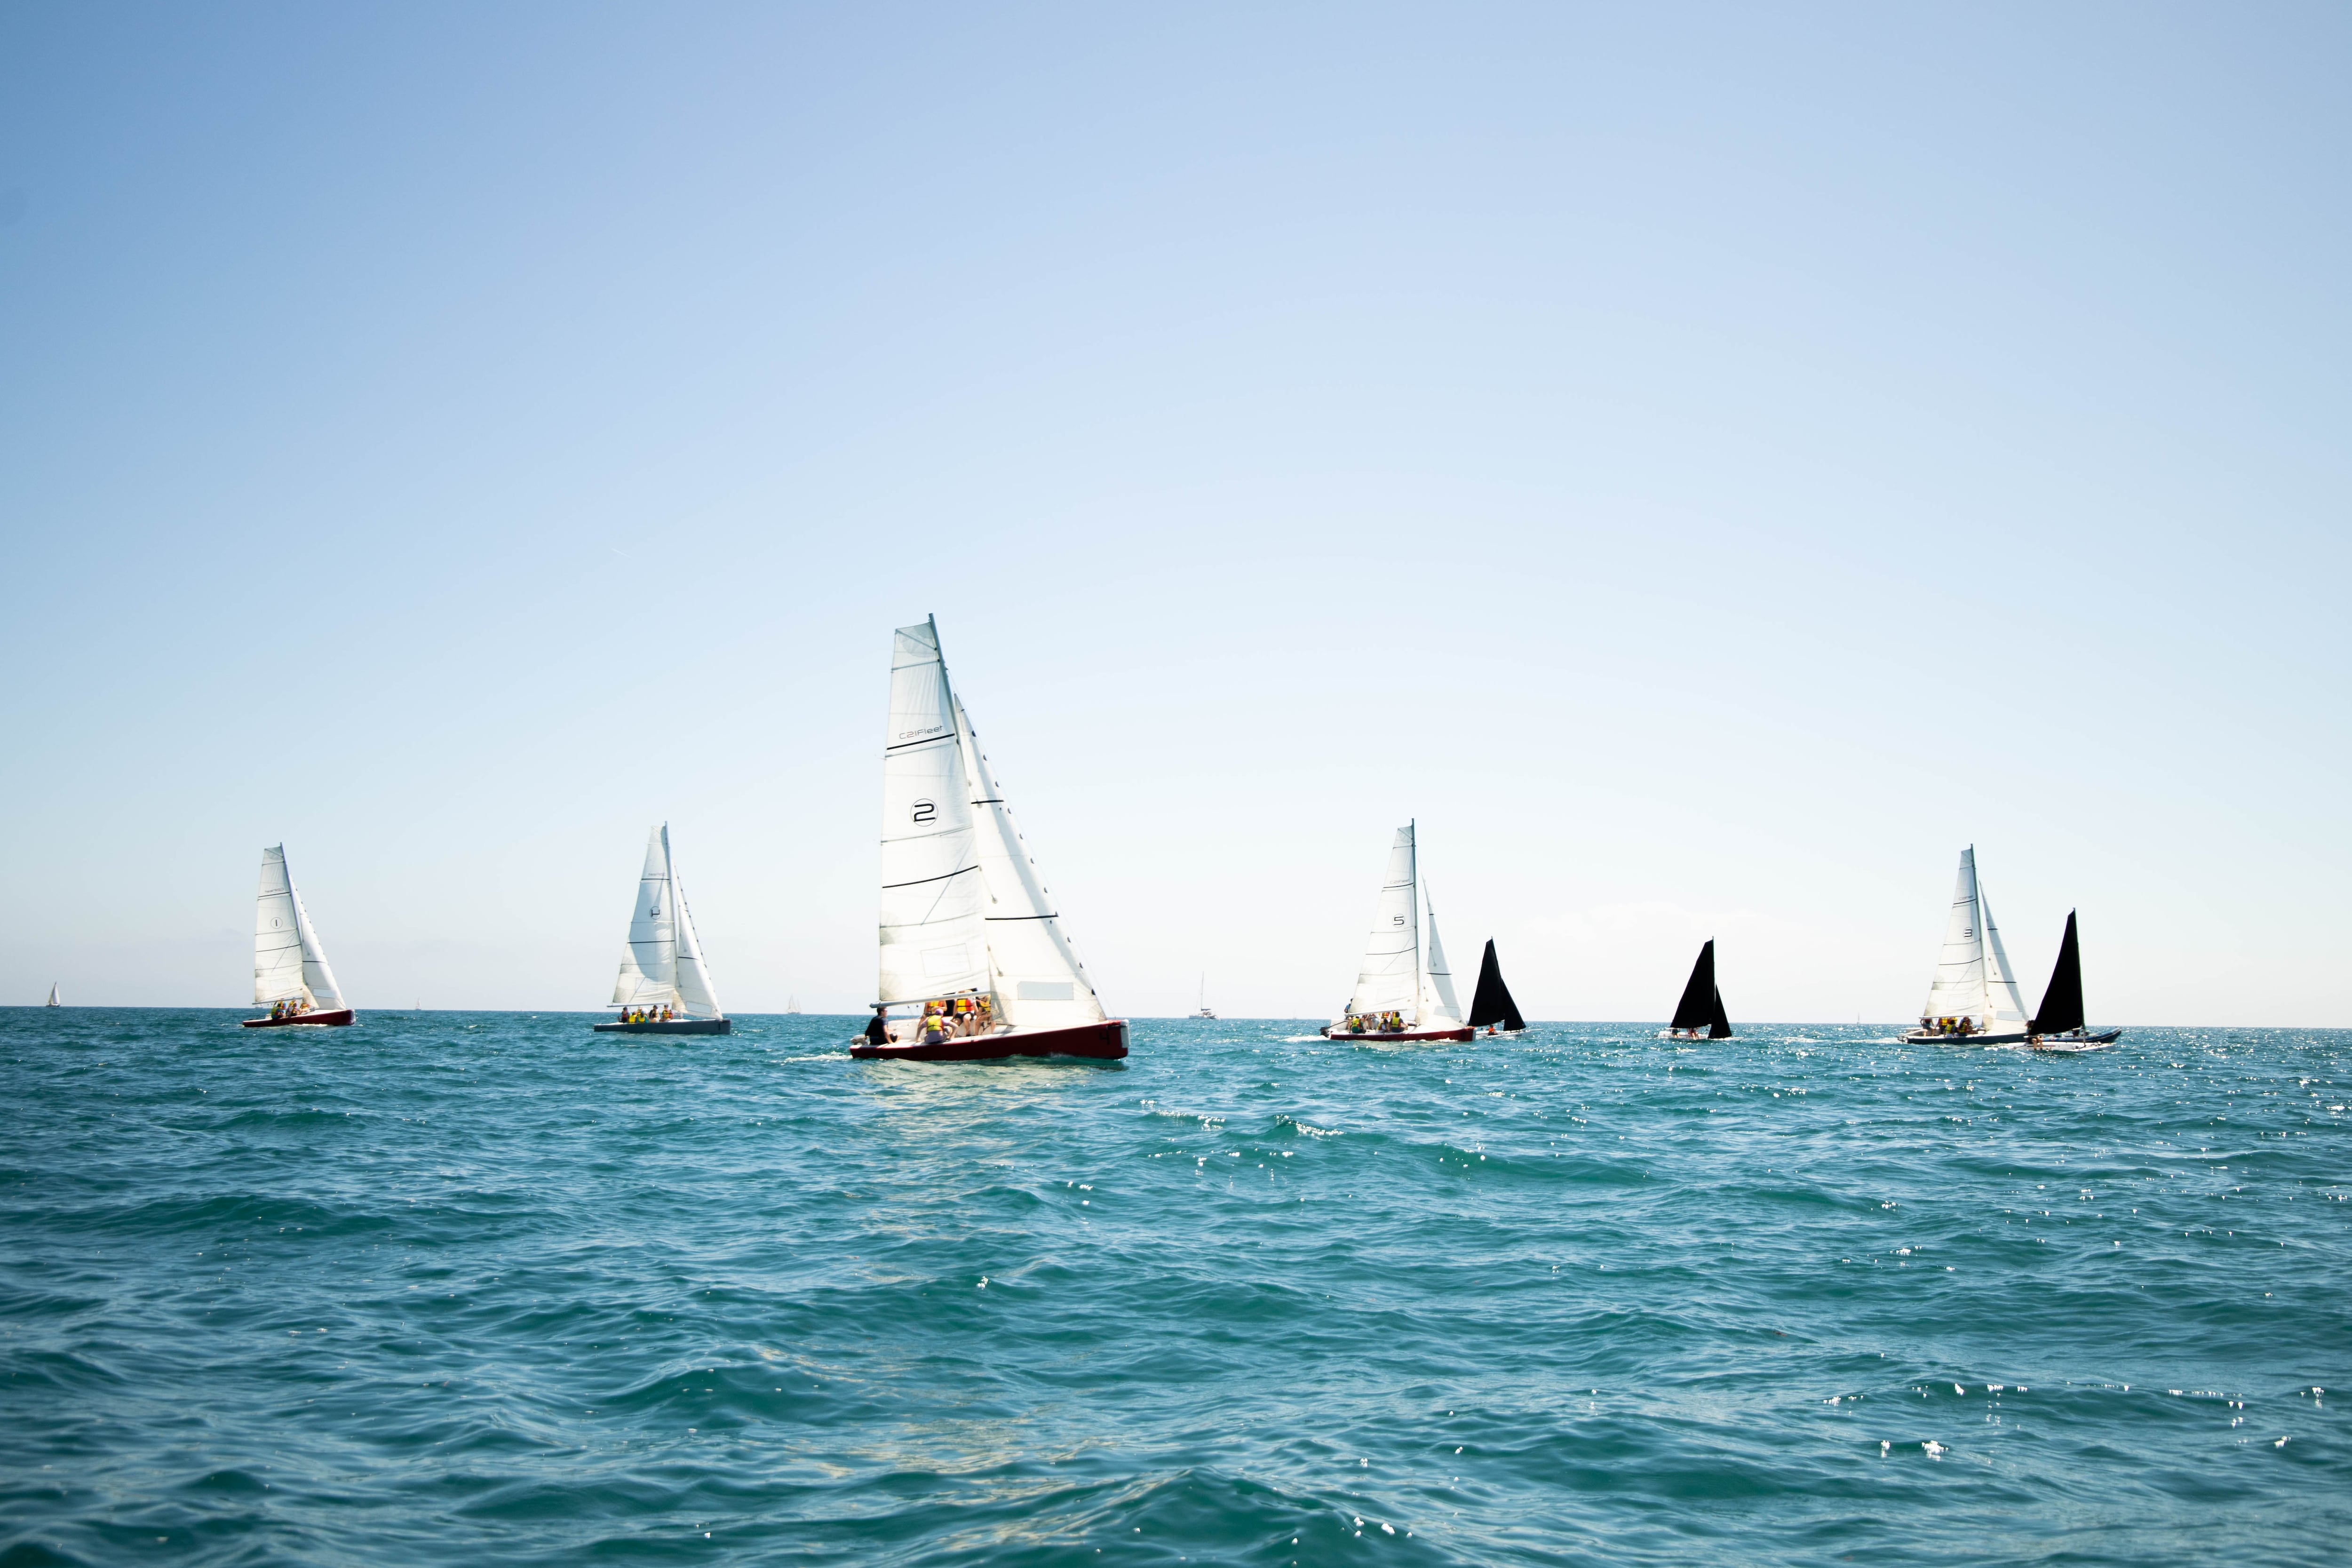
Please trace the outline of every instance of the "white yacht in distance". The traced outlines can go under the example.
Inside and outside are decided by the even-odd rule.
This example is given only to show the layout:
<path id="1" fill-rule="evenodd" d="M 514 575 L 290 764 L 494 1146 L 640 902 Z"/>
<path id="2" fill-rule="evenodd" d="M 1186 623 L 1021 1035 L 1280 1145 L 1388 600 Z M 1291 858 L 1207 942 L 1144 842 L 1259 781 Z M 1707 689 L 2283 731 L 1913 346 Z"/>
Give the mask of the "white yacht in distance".
<path id="1" fill-rule="evenodd" d="M 240 1020 L 245 1027 L 269 1027 L 294 1025 L 348 1026 L 354 1022 L 355 1012 L 344 1003 L 317 933 L 290 876 L 282 845 L 263 850 L 257 908 L 254 1003 L 272 1008 L 268 1016 Z"/>
<path id="2" fill-rule="evenodd" d="M 45 1006 L 55 1007 L 61 1005 L 58 983 L 53 982 L 52 987 L 46 1003 Z"/>
<path id="3" fill-rule="evenodd" d="M 1195 1018 L 1204 1020 L 1215 1020 L 1218 1015 L 1205 1003 L 1205 971 L 1201 977 L 1200 990 Z"/>
<path id="4" fill-rule="evenodd" d="M 1124 1058 L 1129 1049 L 1127 1021 L 1108 1017 L 1068 937 L 946 670 L 934 619 L 896 631 L 882 781 L 884 811 L 877 1002 L 853 1057 L 971 1062 L 1025 1055 Z"/>
<path id="5" fill-rule="evenodd" d="M 2026 1041 L 2029 1021 L 2016 981 L 1979 882 L 1972 846 L 1963 851 L 1940 958 L 1918 1026 L 1901 1037 L 1910 1043 L 2009 1044 Z"/>
<path id="6" fill-rule="evenodd" d="M 597 1032 L 711 1035 L 731 1034 L 731 1025 L 716 1000 L 687 902 L 672 866 L 667 823 L 651 829 L 629 932 L 610 1004 L 622 1009 L 620 1019 L 593 1026 Z"/>
<path id="7" fill-rule="evenodd" d="M 1416 826 L 1411 823 L 1396 831 L 1366 952 L 1353 994 L 1342 1014 L 1320 1030 L 1328 1037 L 1392 1042 L 1471 1039 L 1475 1031 L 1463 1020 L 1439 938 L 1432 906 L 1426 914 L 1427 942 L 1423 940 L 1424 893 L 1418 876 Z"/>

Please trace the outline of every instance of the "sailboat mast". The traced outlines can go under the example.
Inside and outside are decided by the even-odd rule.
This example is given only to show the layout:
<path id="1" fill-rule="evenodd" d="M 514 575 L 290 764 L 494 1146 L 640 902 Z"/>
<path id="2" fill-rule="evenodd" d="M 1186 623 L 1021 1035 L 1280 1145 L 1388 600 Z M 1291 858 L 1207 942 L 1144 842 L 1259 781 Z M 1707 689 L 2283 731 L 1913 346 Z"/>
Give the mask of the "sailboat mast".
<path id="1" fill-rule="evenodd" d="M 1417 819 L 1408 819 L 1412 840 L 1409 848 L 1412 896 L 1410 903 L 1414 959 L 1414 1018 L 1419 1021 L 1424 980 L 1421 937 L 1421 886 L 1418 874 Z"/>

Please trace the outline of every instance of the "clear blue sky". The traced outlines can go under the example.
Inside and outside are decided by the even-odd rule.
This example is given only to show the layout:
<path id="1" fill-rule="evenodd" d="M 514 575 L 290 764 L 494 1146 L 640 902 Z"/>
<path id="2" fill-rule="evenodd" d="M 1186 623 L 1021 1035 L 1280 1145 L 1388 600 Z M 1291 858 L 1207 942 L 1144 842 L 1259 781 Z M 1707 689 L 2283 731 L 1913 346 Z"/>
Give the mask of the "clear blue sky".
<path id="1" fill-rule="evenodd" d="M 1458 970 L 1493 936 L 1532 1016 L 1662 1017 L 1709 934 L 1735 1019 L 1902 1018 L 1925 995 L 1958 849 L 1970 842 L 2031 998 L 2078 905 L 2093 1015 L 2109 1022 L 2350 1025 L 2347 730 L 2352 15 L 2340 6 L 13 6 L 0 13 L 0 516 L 8 570 L 0 997 L 134 1004 L 242 1003 L 258 848 L 281 840 L 349 993 L 361 1005 L 594 1006 L 608 993 L 647 826 L 667 818 L 722 997 L 735 1011 L 855 1006 L 872 992 L 878 767 L 890 627 L 936 612 L 951 668 L 1109 1005 L 1139 1016 L 1187 1009 L 1200 973 L 1229 1014 L 1322 1015 L 1346 998 L 1391 831 L 1412 816 Z"/>

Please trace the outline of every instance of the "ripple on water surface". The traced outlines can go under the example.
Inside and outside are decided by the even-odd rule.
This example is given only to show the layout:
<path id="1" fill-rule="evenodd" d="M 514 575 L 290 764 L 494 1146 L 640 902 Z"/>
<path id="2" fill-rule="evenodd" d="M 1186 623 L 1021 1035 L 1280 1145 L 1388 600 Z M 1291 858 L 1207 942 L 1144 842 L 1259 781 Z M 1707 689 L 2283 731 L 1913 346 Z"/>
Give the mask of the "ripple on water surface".
<path id="1" fill-rule="evenodd" d="M 1656 1040 L 1654 1026 L 1540 1026 L 1512 1041 L 1396 1050 L 1324 1041 L 1296 1022 L 1141 1021 L 1124 1065 L 853 1063 L 840 1047 L 858 1020 L 769 1016 L 711 1040 L 591 1035 L 585 1016 L 374 1014 L 346 1030 L 244 1032 L 227 1012 L 0 1010 L 0 1055 L 14 1110 L 0 1137 L 0 1564 L 124 1561 L 559 1563 L 609 1559 L 1056 1563 L 2065 1562 L 2338 1562 L 2352 1517 L 2352 1464 L 2329 1390 L 2352 1384 L 2346 1159 L 2352 1037 L 2334 1032 L 2133 1030 L 2115 1050 L 2073 1057 L 1898 1045 L 1883 1028 L 1779 1027 L 1702 1047 Z"/>

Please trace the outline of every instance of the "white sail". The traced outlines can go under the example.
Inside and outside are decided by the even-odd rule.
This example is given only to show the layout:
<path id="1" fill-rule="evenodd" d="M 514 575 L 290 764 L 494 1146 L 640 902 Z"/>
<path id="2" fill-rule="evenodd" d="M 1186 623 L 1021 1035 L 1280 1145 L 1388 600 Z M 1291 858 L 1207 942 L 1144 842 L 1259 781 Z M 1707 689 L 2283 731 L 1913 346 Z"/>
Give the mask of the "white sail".
<path id="1" fill-rule="evenodd" d="M 1984 1026 L 2005 1033 L 2023 1028 L 2029 1020 L 1988 900 L 1979 882 L 1977 899 L 1986 942 L 1985 983 L 1989 1021 Z"/>
<path id="2" fill-rule="evenodd" d="M 1104 1022 L 1107 1017 L 1061 922 L 961 702 L 952 698 L 958 744 L 965 760 L 977 855 L 988 900 L 982 922 L 999 1020 L 1020 1028 L 1054 1028 Z"/>
<path id="3" fill-rule="evenodd" d="M 684 890 L 673 869 L 671 882 L 675 911 L 674 923 L 677 938 L 676 964 L 677 1006 L 691 1018 L 715 1018 L 722 1016 L 708 971 Z"/>
<path id="4" fill-rule="evenodd" d="M 1452 1026 L 1460 1025 L 1463 1015 L 1454 992 L 1449 968 L 1442 946 L 1432 900 L 1426 910 L 1426 959 L 1423 970 L 1423 989 L 1420 999 L 1418 1021 L 1422 1026 Z"/>
<path id="5" fill-rule="evenodd" d="M 1967 1018 L 1977 1032 L 2021 1027 L 2027 1019 L 2018 987 L 1979 881 L 1972 847 L 1963 851 L 1939 963 L 1922 1015 L 1923 1019 Z"/>
<path id="6" fill-rule="evenodd" d="M 1415 828 L 1410 824 L 1397 830 L 1358 980 L 1348 1006 L 1349 1013 L 1359 1016 L 1393 1010 L 1412 1016 L 1417 1014 L 1420 995 L 1421 954 Z"/>
<path id="7" fill-rule="evenodd" d="M 282 845 L 263 849 L 257 906 L 254 1002 L 261 1005 L 291 999 L 309 1003 L 314 1000 L 304 984 L 304 953 L 293 892 Z"/>
<path id="8" fill-rule="evenodd" d="M 990 892 L 980 865 L 967 775 L 951 696 L 933 621 L 896 631 L 885 755 L 878 1000 L 886 1004 L 916 1002 L 989 989 L 988 949 L 984 923 Z"/>
<path id="9" fill-rule="evenodd" d="M 666 823 L 651 829 L 638 893 L 634 904 L 628 936 L 611 1001 L 614 1005 L 653 1007 L 676 1005 L 677 943 Z"/>
<path id="10" fill-rule="evenodd" d="M 54 982 L 46 1005 L 49 1006 L 59 1006 L 61 1004 L 58 984 Z"/>
<path id="11" fill-rule="evenodd" d="M 308 916 L 307 908 L 289 878 L 289 892 L 292 904 L 299 945 L 303 984 L 318 1008 L 335 1010 L 346 1006 L 325 955 L 322 945 Z"/>

